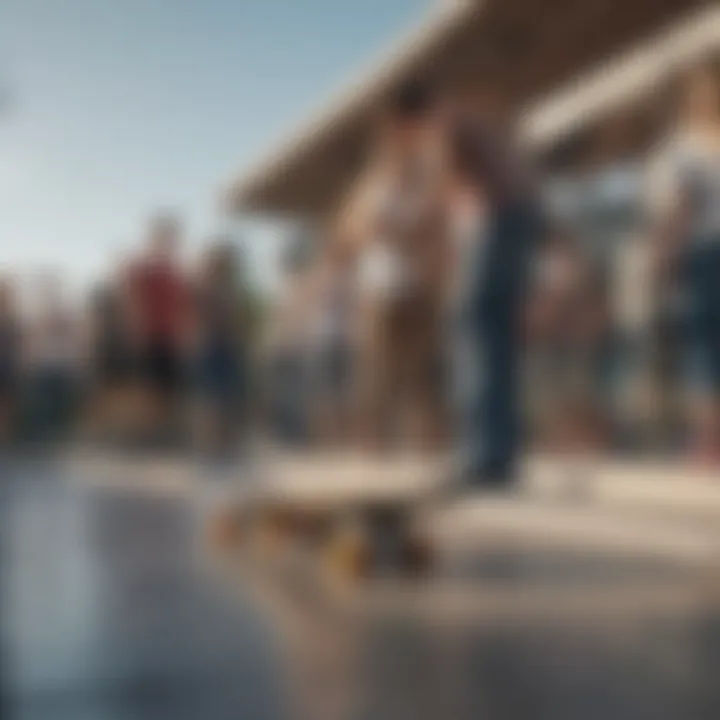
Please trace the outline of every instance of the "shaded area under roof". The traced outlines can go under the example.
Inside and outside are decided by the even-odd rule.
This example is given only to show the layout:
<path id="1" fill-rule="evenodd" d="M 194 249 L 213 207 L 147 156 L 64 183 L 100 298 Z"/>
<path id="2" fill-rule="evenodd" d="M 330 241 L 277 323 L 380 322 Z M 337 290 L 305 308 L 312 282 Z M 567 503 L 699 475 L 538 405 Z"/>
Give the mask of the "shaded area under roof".
<path id="1" fill-rule="evenodd" d="M 601 62 L 652 38 L 700 8 L 716 5 L 710 0 L 595 0 L 586 3 L 575 0 L 472 0 L 441 6 L 429 20 L 409 35 L 394 52 L 284 144 L 273 155 L 232 185 L 225 199 L 230 210 L 321 218 L 337 207 L 364 156 L 373 121 L 387 94 L 409 77 L 426 76 L 456 95 L 470 97 L 499 112 L 517 112 L 538 102 L 556 87 L 572 87 L 572 81 Z M 539 129 L 537 134 L 553 141 L 551 130 Z"/>

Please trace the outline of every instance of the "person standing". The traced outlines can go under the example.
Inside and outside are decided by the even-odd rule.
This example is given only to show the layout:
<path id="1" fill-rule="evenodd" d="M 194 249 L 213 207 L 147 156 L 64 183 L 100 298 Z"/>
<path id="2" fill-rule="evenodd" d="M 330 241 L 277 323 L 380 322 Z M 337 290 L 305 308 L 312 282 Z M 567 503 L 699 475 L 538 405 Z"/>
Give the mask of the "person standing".
<path id="1" fill-rule="evenodd" d="M 438 98 L 424 85 L 412 83 L 401 88 L 391 100 L 377 150 L 344 209 L 340 221 L 342 235 L 356 253 L 360 310 L 358 356 L 361 438 L 374 449 L 409 441 L 421 449 L 433 449 L 442 438 L 445 412 L 441 376 L 443 299 L 448 253 L 448 218 L 445 200 L 446 142 L 444 116 Z"/>
<path id="2" fill-rule="evenodd" d="M 602 284 L 597 267 L 587 249 L 576 235 L 565 228 L 556 228 L 548 232 L 542 248 L 535 254 L 529 287 L 525 327 L 529 344 L 526 354 L 528 396 L 533 436 L 544 448 L 568 452 L 583 452 L 600 447 L 607 418 L 604 405 L 603 371 L 607 358 L 606 309 L 603 302 Z"/>
<path id="3" fill-rule="evenodd" d="M 176 421 L 185 379 L 185 356 L 189 335 L 191 316 L 190 293 L 178 259 L 180 228 L 176 219 L 164 216 L 155 219 L 151 225 L 147 253 L 133 270 L 131 303 L 139 350 L 143 392 L 143 440 L 166 441 L 177 433 Z"/>
<path id="4" fill-rule="evenodd" d="M 94 432 L 99 431 L 100 436 L 118 440 L 125 438 L 132 423 L 131 403 L 136 377 L 136 360 L 132 344 L 130 321 L 125 297 L 127 291 L 125 273 L 121 273 L 97 288 L 92 297 L 92 316 L 91 320 L 93 373 L 93 382 L 90 420 Z"/>
<path id="5" fill-rule="evenodd" d="M 673 128 L 651 164 L 649 174 L 649 209 L 657 278 L 672 301 L 672 313 L 679 331 L 679 346 L 685 395 L 688 401 L 692 454 L 699 460 L 715 464 L 720 462 L 720 70 L 717 61 L 703 63 L 683 75 L 678 87 Z"/>
<path id="6" fill-rule="evenodd" d="M 354 267 L 351 254 L 339 238 L 332 237 L 321 251 L 312 272 L 311 362 L 315 415 L 313 419 L 314 433 L 320 440 L 331 445 L 343 444 L 349 439 L 352 419 L 352 397 L 355 375 L 356 333 L 356 296 Z"/>
<path id="7" fill-rule="evenodd" d="M 274 301 L 262 343 L 264 400 L 270 433 L 273 439 L 283 446 L 295 448 L 306 448 L 312 439 L 312 425 L 310 409 L 312 398 L 310 376 L 312 305 L 312 280 L 307 253 L 302 244 L 293 242 L 286 249 L 281 259 L 282 281 L 279 295 Z"/>
<path id="8" fill-rule="evenodd" d="M 454 127 L 451 139 L 451 155 L 454 216 L 461 219 L 454 232 L 464 235 L 466 250 L 456 268 L 456 280 L 459 285 L 455 308 L 456 353 L 463 361 L 455 367 L 455 379 L 461 383 L 462 391 L 459 395 L 461 461 L 455 480 L 465 487 L 505 487 L 515 479 L 521 444 L 520 393 L 521 329 L 528 262 L 539 230 L 539 217 L 528 176 L 509 144 L 471 118 L 463 118 Z"/>
<path id="9" fill-rule="evenodd" d="M 53 275 L 45 279 L 41 292 L 39 316 L 31 331 L 29 339 L 29 400 L 31 433 L 34 439 L 41 444 L 50 446 L 66 438 L 72 427 L 80 398 L 81 380 L 84 347 L 79 319 L 67 306 L 58 280 Z"/>
<path id="10" fill-rule="evenodd" d="M 211 246 L 204 260 L 196 290 L 195 311 L 194 373 L 199 404 L 196 429 L 198 443 L 202 449 L 212 452 L 230 448 L 242 417 L 242 410 L 247 327 L 244 296 L 238 281 L 239 271 L 235 248 L 228 242 L 223 240 Z"/>

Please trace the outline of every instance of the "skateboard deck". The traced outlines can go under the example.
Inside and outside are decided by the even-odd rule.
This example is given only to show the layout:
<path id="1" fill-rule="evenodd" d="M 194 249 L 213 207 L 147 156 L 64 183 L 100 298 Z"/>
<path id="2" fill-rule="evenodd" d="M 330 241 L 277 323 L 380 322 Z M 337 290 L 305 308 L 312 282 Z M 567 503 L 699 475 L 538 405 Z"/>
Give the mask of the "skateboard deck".
<path id="1" fill-rule="evenodd" d="M 314 454 L 298 458 L 282 456 L 269 463 L 267 479 L 241 499 L 225 504 L 219 526 L 227 542 L 269 549 L 268 557 L 285 557 L 298 548 L 336 574 L 357 578 L 387 572 L 429 569 L 440 556 L 438 548 L 472 549 L 473 554 L 507 552 L 524 557 L 551 557 L 614 558 L 660 562 L 666 567 L 696 568 L 716 581 L 720 548 L 717 521 L 719 490 L 714 482 L 697 487 L 678 480 L 628 479 L 623 476 L 590 479 L 590 492 L 579 500 L 555 489 L 560 477 L 555 467 L 549 468 L 547 480 L 532 474 L 512 496 L 478 492 L 474 497 L 459 497 L 457 502 L 436 502 L 453 494 L 444 487 L 447 465 L 441 460 L 422 458 L 323 456 Z"/>
<path id="2" fill-rule="evenodd" d="M 268 463 L 266 479 L 234 501 L 228 522 L 233 526 L 224 534 L 244 546 L 259 545 L 272 554 L 280 555 L 301 549 L 314 556 L 333 573 L 356 578 L 386 572 L 423 571 L 431 567 L 432 546 L 418 528 L 417 517 L 442 484 L 442 463 L 439 459 L 414 457 L 378 458 L 344 455 L 314 455 L 305 457 L 278 456 Z"/>

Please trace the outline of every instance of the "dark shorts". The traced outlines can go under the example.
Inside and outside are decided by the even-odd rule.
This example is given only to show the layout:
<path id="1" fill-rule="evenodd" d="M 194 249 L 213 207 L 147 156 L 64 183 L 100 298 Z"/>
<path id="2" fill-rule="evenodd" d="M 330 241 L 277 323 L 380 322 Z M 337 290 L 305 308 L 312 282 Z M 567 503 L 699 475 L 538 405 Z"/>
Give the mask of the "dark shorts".
<path id="1" fill-rule="evenodd" d="M 104 387 L 124 387 L 134 380 L 136 376 L 136 360 L 128 347 L 113 345 L 106 345 L 99 348 L 96 364 L 96 374 L 99 381 Z"/>
<path id="2" fill-rule="evenodd" d="M 149 343 L 144 350 L 141 364 L 144 382 L 149 389 L 165 395 L 175 395 L 181 388 L 183 377 L 183 368 L 182 355 L 178 347 L 173 342 L 156 340 Z"/>
<path id="3" fill-rule="evenodd" d="M 202 398 L 215 404 L 226 405 L 232 405 L 238 400 L 242 385 L 242 363 L 240 355 L 234 347 L 224 344 L 208 344 L 201 351 L 196 361 L 195 373 L 197 390 Z"/>

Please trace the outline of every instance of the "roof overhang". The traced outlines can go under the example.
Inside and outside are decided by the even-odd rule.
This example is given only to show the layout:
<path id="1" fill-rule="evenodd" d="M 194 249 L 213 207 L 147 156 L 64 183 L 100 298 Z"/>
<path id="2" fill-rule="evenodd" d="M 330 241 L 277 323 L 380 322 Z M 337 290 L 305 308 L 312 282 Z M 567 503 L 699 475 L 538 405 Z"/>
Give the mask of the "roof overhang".
<path id="1" fill-rule="evenodd" d="M 521 125 L 521 134 L 529 146 L 541 150 L 552 147 L 575 133 L 600 124 L 618 113 L 631 112 L 650 107 L 669 77 L 682 68 L 720 50 L 720 6 L 706 8 L 692 14 L 665 32 L 660 33 L 651 40 L 613 58 L 554 92 L 551 96 L 529 108 Z"/>
<path id="2" fill-rule="evenodd" d="M 454 94 L 481 99 L 486 105 L 524 114 L 523 130 L 535 147 L 551 144 L 574 127 L 602 114 L 634 92 L 637 84 L 650 84 L 667 62 L 697 43 L 708 44 L 717 22 L 717 10 L 710 0 L 607 0 L 590 4 L 567 0 L 467 0 L 442 4 L 390 53 L 282 144 L 270 156 L 236 181 L 225 195 L 225 206 L 232 212 L 253 212 L 279 216 L 322 217 L 336 208 L 361 163 L 375 116 L 387 93 L 408 77 L 419 74 L 428 76 Z M 617 58 L 586 75 L 604 58 Z M 677 22 L 703 8 L 706 14 Z M 562 90 L 548 98 L 548 93 L 559 86 Z"/>
<path id="3" fill-rule="evenodd" d="M 357 124 L 359 118 L 367 117 L 368 109 L 377 105 L 388 90 L 414 69 L 417 64 L 436 50 L 436 46 L 452 37 L 457 29 L 471 20 L 480 10 L 482 2 L 470 0 L 458 0 L 454 2 L 438 3 L 428 17 L 412 29 L 386 54 L 377 60 L 354 80 L 350 80 L 324 107 L 317 111 L 277 145 L 267 156 L 262 158 L 233 184 L 227 192 L 226 203 L 234 210 L 253 209 L 282 211 L 281 203 L 264 203 L 260 196 L 272 193 L 273 186 L 296 168 L 303 165 L 307 159 L 322 151 L 330 136 L 339 134 Z"/>

